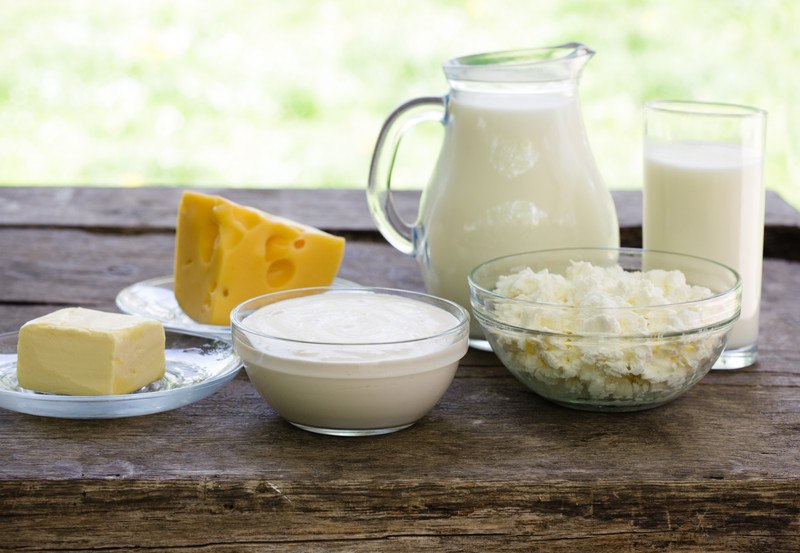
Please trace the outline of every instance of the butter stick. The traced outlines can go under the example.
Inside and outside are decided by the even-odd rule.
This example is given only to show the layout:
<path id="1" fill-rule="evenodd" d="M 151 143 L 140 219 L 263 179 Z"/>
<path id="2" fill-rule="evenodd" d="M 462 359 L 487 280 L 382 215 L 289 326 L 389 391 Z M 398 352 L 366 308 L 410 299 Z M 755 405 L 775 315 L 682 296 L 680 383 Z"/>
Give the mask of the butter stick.
<path id="1" fill-rule="evenodd" d="M 136 316 L 111 313 L 75 307 L 62 309 L 33 320 L 23 325 L 19 332 L 17 374 L 20 385 L 26 389 L 64 395 L 113 395 L 130 393 L 162 377 L 165 371 L 165 334 L 162 324 L 156 321 Z"/>

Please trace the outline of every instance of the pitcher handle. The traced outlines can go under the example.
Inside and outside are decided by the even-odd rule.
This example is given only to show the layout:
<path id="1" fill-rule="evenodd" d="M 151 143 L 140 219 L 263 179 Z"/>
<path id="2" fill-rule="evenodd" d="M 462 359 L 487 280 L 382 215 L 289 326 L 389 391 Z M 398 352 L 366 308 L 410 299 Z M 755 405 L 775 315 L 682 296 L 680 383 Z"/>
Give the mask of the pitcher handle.
<path id="1" fill-rule="evenodd" d="M 377 141 L 371 163 L 367 191 L 367 199 L 372 217 L 378 229 L 391 245 L 403 253 L 410 255 L 414 255 L 414 246 L 413 237 L 415 225 L 410 225 L 401 218 L 396 209 L 392 198 L 391 187 L 391 176 L 398 149 L 402 136 L 412 127 L 420 122 L 433 120 L 443 122 L 446 109 L 446 97 L 421 97 L 409 101 L 401 105 L 392 112 L 383 125 Z"/>

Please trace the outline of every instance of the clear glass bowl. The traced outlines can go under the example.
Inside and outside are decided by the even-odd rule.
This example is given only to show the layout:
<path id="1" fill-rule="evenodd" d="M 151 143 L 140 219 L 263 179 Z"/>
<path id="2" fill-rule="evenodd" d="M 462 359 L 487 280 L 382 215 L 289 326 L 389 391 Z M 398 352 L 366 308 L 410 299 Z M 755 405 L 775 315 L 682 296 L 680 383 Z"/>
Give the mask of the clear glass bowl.
<path id="1" fill-rule="evenodd" d="M 682 395 L 706 375 L 724 348 L 729 331 L 739 315 L 741 300 L 741 280 L 734 270 L 710 260 L 685 255 L 636 249 L 587 248 L 547 250 L 522 253 L 491 260 L 476 267 L 469 277 L 472 309 L 494 352 L 513 375 L 533 392 L 561 405 L 592 411 L 634 411 L 655 407 Z M 683 271 L 687 283 L 709 288 L 713 294 L 705 299 L 678 303 L 631 307 L 580 307 L 532 301 L 504 296 L 495 291 L 499 277 L 515 273 L 526 267 L 563 275 L 573 261 L 585 261 L 604 267 L 619 265 L 626 271 L 639 271 L 655 269 Z M 643 332 L 628 332 L 625 328 L 648 328 Z"/>
<path id="2" fill-rule="evenodd" d="M 322 287 L 295 290 L 265 295 L 242 303 L 231 314 L 234 349 L 240 355 L 252 384 L 278 414 L 294 425 L 313 432 L 341 436 L 358 436 L 384 434 L 407 428 L 430 411 L 446 391 L 453 378 L 459 361 L 468 349 L 469 313 L 457 304 L 425 294 L 399 290 L 367 287 L 349 288 Z M 392 341 L 383 330 L 392 326 L 382 324 L 380 313 L 369 318 L 376 332 L 353 331 L 354 338 L 344 343 L 317 342 L 270 335 L 260 331 L 248 317 L 260 309 L 277 303 L 318 295 L 322 303 L 341 294 L 354 295 L 367 299 L 376 294 L 396 296 L 424 303 L 445 311 L 453 316 L 453 326 L 416 339 Z M 324 317 L 313 316 L 310 324 L 321 325 L 320 331 L 353 323 L 335 314 L 326 313 Z"/>

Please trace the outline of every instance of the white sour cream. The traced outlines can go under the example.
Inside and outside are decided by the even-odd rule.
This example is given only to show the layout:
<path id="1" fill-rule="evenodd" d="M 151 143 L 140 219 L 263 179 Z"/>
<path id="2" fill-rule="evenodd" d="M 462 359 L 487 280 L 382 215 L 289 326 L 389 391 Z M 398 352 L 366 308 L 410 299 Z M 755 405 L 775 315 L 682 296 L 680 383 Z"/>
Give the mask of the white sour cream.
<path id="1" fill-rule="evenodd" d="M 235 349 L 243 360 L 251 382 L 272 407 L 286 419 L 303 428 L 324 433 L 355 435 L 393 431 L 411 424 L 430 410 L 448 388 L 460 359 L 467 352 L 468 320 L 465 311 L 461 319 L 444 308 L 413 298 L 365 289 L 327 292 L 286 299 L 261 307 L 242 320 L 241 330 L 234 328 Z"/>
<path id="2" fill-rule="evenodd" d="M 263 307 L 244 319 L 243 326 L 249 330 L 274 337 L 298 341 L 335 344 L 384 343 L 423 339 L 446 331 L 457 326 L 458 322 L 454 316 L 441 308 L 412 299 L 393 295 L 368 292 L 344 292 L 338 293 L 318 294 L 289 299 Z"/>

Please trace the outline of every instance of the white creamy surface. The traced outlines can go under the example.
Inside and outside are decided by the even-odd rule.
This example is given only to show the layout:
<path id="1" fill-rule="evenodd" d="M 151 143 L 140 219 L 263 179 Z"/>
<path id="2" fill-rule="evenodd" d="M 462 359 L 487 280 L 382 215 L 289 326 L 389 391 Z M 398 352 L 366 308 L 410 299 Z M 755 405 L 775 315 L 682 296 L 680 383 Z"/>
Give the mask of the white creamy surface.
<path id="1" fill-rule="evenodd" d="M 335 344 L 348 344 L 391 342 L 421 339 L 454 328 L 458 323 L 457 319 L 447 311 L 432 305 L 400 296 L 367 292 L 345 292 L 320 294 L 290 299 L 263 307 L 244 319 L 243 325 L 246 329 L 276 337 L 294 340 Z"/>
<path id="2" fill-rule="evenodd" d="M 250 338 L 255 348 L 274 358 L 271 364 L 275 367 L 291 360 L 310 363 L 303 369 L 321 368 L 324 363 L 381 363 L 388 367 L 392 361 L 400 361 L 443 353 L 449 356 L 454 349 L 463 349 L 457 338 L 450 334 L 436 338 L 432 337 L 457 327 L 459 322 L 454 315 L 436 306 L 417 300 L 395 295 L 370 292 L 349 291 L 318 294 L 284 300 L 261 308 L 244 319 L 242 325 L 245 329 L 281 340 L 255 336 Z"/>
<path id="3" fill-rule="evenodd" d="M 713 295 L 707 288 L 689 285 L 681 271 L 662 271 L 628 272 L 619 267 L 599 267 L 586 262 L 572 263 L 564 275 L 527 269 L 499 278 L 496 291 L 511 298 L 556 304 L 564 309 L 532 309 L 526 306 L 502 305 L 495 315 L 497 320 L 513 325 L 554 333 L 554 335 L 526 335 L 498 332 L 496 338 L 508 355 L 518 376 L 558 398 L 645 401 L 669 394 L 690 384 L 696 376 L 696 368 L 716 354 L 721 345 L 719 336 L 706 337 L 680 334 L 667 338 L 638 339 L 618 338 L 623 336 L 677 332 L 702 325 L 703 313 L 699 305 L 683 305 L 679 303 L 702 299 Z M 593 312 L 583 309 L 569 310 L 568 306 L 583 308 L 601 308 Z M 648 306 L 663 306 L 656 309 L 636 309 Z M 596 334 L 597 338 L 578 337 Z"/>

